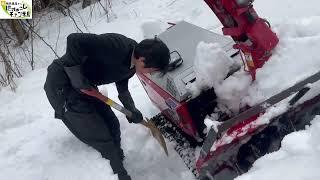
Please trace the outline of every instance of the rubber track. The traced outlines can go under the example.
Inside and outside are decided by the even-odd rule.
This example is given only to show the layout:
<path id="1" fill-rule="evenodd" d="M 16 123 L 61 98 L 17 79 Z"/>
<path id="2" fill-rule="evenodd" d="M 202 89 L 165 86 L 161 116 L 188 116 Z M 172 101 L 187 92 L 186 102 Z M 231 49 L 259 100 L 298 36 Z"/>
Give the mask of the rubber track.
<path id="1" fill-rule="evenodd" d="M 195 154 L 195 150 L 196 149 L 191 146 L 189 141 L 182 135 L 181 130 L 174 125 L 162 115 L 158 114 L 150 120 L 157 126 L 163 135 L 170 143 L 171 144 L 182 159 L 187 167 L 190 169 L 197 179 L 198 179 L 199 175 L 196 170 L 195 166 L 196 160 Z"/>

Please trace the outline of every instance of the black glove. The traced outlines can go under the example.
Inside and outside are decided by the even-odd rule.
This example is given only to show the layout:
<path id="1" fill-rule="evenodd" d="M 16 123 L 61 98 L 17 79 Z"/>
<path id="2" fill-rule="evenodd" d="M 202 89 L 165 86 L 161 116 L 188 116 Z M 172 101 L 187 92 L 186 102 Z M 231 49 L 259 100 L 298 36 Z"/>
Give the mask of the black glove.
<path id="1" fill-rule="evenodd" d="M 136 108 L 133 100 L 131 96 L 129 91 L 126 91 L 119 93 L 118 97 L 121 102 L 124 106 L 125 108 L 132 112 L 132 116 L 130 117 L 126 116 L 128 121 L 131 123 L 138 123 L 142 122 L 143 118 L 142 113 Z"/>
<path id="2" fill-rule="evenodd" d="M 134 110 L 130 110 L 132 114 L 132 116 L 130 117 L 126 116 L 127 119 L 129 123 L 134 123 L 138 124 L 136 123 L 141 123 L 143 119 L 142 113 L 137 109 L 135 108 Z"/>

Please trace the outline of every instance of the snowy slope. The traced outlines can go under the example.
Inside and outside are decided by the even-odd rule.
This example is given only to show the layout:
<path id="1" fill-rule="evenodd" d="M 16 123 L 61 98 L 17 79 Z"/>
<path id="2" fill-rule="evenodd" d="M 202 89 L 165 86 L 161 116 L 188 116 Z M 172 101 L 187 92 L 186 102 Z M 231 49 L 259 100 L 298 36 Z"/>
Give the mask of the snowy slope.
<path id="1" fill-rule="evenodd" d="M 108 161 L 102 158 L 100 154 L 75 138 L 67 129 L 61 121 L 53 118 L 53 113 L 42 89 L 45 78 L 46 69 L 40 69 L 19 80 L 19 86 L 16 95 L 6 90 L 1 91 L 0 128 L 0 179 L 12 179 L 41 180 L 45 179 L 54 180 L 68 179 L 87 180 L 91 179 L 98 180 L 105 179 L 116 180 Z M 129 124 L 123 115 L 116 113 L 121 122 L 122 138 L 122 142 L 126 157 L 125 165 L 134 179 L 149 179 L 160 180 L 164 177 L 167 179 L 193 179 L 193 175 L 189 172 L 173 149 L 169 145 L 170 159 L 163 152 L 159 151 L 160 147 L 151 137 L 148 131 L 141 126 Z M 108 87 L 110 97 L 115 99 L 115 87 Z M 138 93 L 138 99 L 147 99 Z M 143 91 L 136 87 L 135 90 Z M 145 104 L 145 106 L 150 106 L 150 104 Z M 133 83 L 131 87 L 136 85 Z"/>
<path id="2" fill-rule="evenodd" d="M 17 80 L 19 87 L 16 93 L 10 92 L 7 88 L 0 90 L 0 179 L 21 179 L 32 180 L 75 179 L 79 180 L 96 179 L 116 180 L 117 178 L 112 172 L 108 161 L 102 158 L 101 155 L 75 138 L 60 121 L 53 118 L 53 112 L 42 89 L 46 74 L 46 67 L 53 59 L 55 55 L 38 39 L 36 54 L 37 70 L 30 73 L 27 66 L 24 71 L 28 73 L 22 78 Z M 252 104 L 259 102 L 273 94 L 320 69 L 320 59 L 317 52 L 320 47 L 320 9 L 318 0 L 301 1 L 293 0 L 256 1 L 254 5 L 258 13 L 269 20 L 281 41 L 272 58 L 263 68 L 257 72 L 257 82 L 251 85 L 245 83 L 246 75 L 240 73 L 227 80 L 220 92 L 226 103 L 235 100 L 235 95 L 245 95 L 246 99 L 237 99 L 237 103 L 247 103 Z M 92 32 L 96 33 L 113 32 L 122 33 L 139 41 L 145 36 L 163 30 L 166 26 L 166 22 L 173 22 L 184 20 L 213 31 L 221 33 L 221 26 L 214 15 L 202 0 L 129 0 L 117 1 L 113 0 L 113 11 L 110 22 L 98 10 L 94 10 L 94 16 L 89 20 L 90 8 L 73 12 L 81 14 L 82 19 L 77 14 L 76 19 L 80 28 L 85 32 Z M 267 179 L 310 180 L 320 179 L 317 170 L 320 166 L 319 159 L 320 144 L 319 140 L 320 120 L 318 116 L 307 130 L 290 134 L 282 142 L 283 146 L 279 151 L 265 156 L 258 160 L 248 173 L 238 178 L 240 180 Z M 154 180 L 166 179 L 171 180 L 176 179 L 193 180 L 193 176 L 188 170 L 169 144 L 169 158 L 166 157 L 157 144 L 143 127 L 127 123 L 125 118 L 121 113 L 116 112 L 121 124 L 122 136 L 122 144 L 126 157 L 125 165 L 133 179 Z M 44 17 L 46 21 L 41 23 L 40 33 L 52 45 L 58 44 L 55 48 L 60 56 L 65 50 L 66 35 L 77 30 L 70 19 L 53 14 L 49 17 Z M 146 117 L 151 117 L 159 112 L 151 103 L 136 77 L 130 81 L 130 89 L 137 105 Z M 103 93 L 108 93 L 109 97 L 118 101 L 114 85 L 99 87 Z M 82 20 L 88 21 L 86 29 L 82 24 Z M 240 86 L 234 86 L 240 82 L 245 82 Z M 80 4 L 73 7 L 78 9 Z"/>

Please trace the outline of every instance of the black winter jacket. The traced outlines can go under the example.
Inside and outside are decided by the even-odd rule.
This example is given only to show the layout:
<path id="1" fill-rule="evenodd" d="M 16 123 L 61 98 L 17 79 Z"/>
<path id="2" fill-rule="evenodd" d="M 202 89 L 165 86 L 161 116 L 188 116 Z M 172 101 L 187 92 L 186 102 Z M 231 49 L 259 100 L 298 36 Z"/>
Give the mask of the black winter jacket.
<path id="1" fill-rule="evenodd" d="M 135 72 L 135 68 L 130 69 L 131 63 L 131 57 L 134 47 L 137 43 L 137 42 L 120 34 L 112 33 L 108 33 L 99 35 L 86 33 L 73 33 L 68 36 L 67 41 L 67 47 L 66 54 L 60 59 L 60 63 L 64 68 L 73 86 L 78 89 L 84 89 L 100 85 L 116 82 L 120 82 L 133 76 Z"/>
<path id="2" fill-rule="evenodd" d="M 67 49 L 65 55 L 58 59 L 54 60 L 52 64 L 48 68 L 48 73 L 44 88 L 48 98 L 52 106 L 55 110 L 56 117 L 61 119 L 69 90 L 68 90 L 71 86 L 79 92 L 79 89 L 91 88 L 96 86 L 115 82 L 116 84 L 119 95 L 119 99 L 126 108 L 132 111 L 136 111 L 134 103 L 128 90 L 128 79 L 133 76 L 135 72 L 135 68 L 130 69 L 131 63 L 131 57 L 134 47 L 137 43 L 133 40 L 122 35 L 113 33 L 102 34 L 100 35 L 84 33 L 73 33 L 68 36 L 67 41 Z"/>

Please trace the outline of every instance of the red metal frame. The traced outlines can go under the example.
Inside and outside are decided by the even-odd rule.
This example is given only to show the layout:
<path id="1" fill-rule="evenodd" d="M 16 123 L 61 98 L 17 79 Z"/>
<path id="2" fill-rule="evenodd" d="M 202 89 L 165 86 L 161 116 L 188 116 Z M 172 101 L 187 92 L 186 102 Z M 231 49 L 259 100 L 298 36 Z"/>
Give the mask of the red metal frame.
<path id="1" fill-rule="evenodd" d="M 247 137 L 251 137 L 252 135 L 253 134 L 257 132 L 257 130 L 265 127 L 268 125 L 259 125 L 255 124 L 255 121 L 264 113 L 260 113 L 255 115 L 239 124 L 235 124 L 234 126 L 227 130 L 225 136 L 229 136 L 232 134 L 236 134 L 236 137 L 229 143 L 224 143 L 222 139 L 223 137 L 217 140 L 215 145 L 216 147 L 215 151 L 211 151 L 206 155 L 208 156 L 202 157 L 200 156 L 196 163 L 196 168 L 199 173 L 201 169 L 209 160 L 210 160 L 216 156 L 217 156 L 234 144 L 238 143 L 238 142 Z M 313 105 L 320 101 L 320 95 L 308 100 L 294 108 L 295 109 L 299 109 L 299 111 L 304 111 L 302 110 Z M 249 126 L 249 128 L 243 128 L 247 126 Z M 221 166 L 225 166 L 223 163 Z"/>
<path id="2" fill-rule="evenodd" d="M 272 53 L 271 52 L 276 46 L 278 44 L 279 40 L 275 33 L 274 34 L 267 24 L 266 20 L 260 18 L 254 9 L 249 0 L 245 4 L 239 5 L 236 0 L 204 0 L 216 15 L 220 21 L 224 26 L 222 30 L 225 35 L 230 35 L 236 42 L 234 48 L 242 51 L 246 56 L 246 63 L 253 80 L 255 80 L 256 69 L 262 67 L 265 62 L 269 59 Z"/>
<path id="3" fill-rule="evenodd" d="M 196 139 L 200 138 L 195 125 L 194 124 L 190 114 L 188 111 L 186 102 L 181 102 L 176 101 L 174 97 L 173 97 L 148 78 L 145 74 L 141 73 L 137 74 L 144 88 L 152 102 L 158 107 L 163 114 L 175 124 L 183 131 L 187 134 Z"/>
<path id="4" fill-rule="evenodd" d="M 245 134 L 245 135 L 240 136 L 240 135 L 243 131 L 243 128 L 248 125 L 254 122 L 260 115 L 258 114 L 259 115 L 254 115 L 254 116 L 244 121 L 240 124 L 237 124 L 231 128 L 227 131 L 225 136 L 229 136 L 232 134 L 237 134 L 235 138 L 230 143 L 226 144 L 223 142 L 222 138 L 216 141 L 216 150 L 214 151 L 210 151 L 206 157 L 199 157 L 199 158 L 196 163 L 196 167 L 197 171 L 201 171 L 200 170 L 205 163 L 211 159 L 216 155 L 220 154 L 223 150 L 228 148 L 228 146 L 232 145 L 232 144 L 237 142 L 246 136 L 250 136 L 253 132 L 254 133 L 257 128 L 257 126 L 250 126 Z"/>

